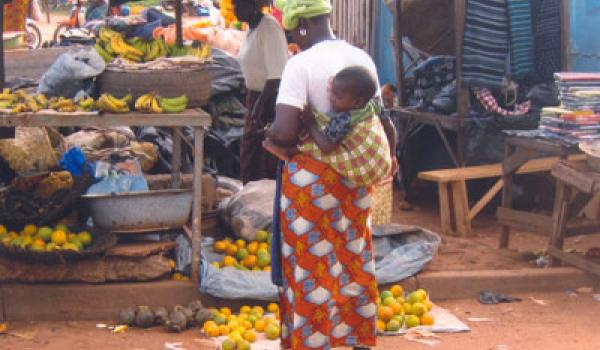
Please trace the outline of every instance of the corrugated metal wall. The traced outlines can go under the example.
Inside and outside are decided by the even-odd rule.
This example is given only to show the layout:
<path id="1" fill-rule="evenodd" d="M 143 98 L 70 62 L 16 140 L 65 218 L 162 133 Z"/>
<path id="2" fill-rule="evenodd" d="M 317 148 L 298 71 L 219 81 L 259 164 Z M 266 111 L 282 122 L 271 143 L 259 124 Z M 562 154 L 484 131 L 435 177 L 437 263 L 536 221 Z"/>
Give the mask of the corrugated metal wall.
<path id="1" fill-rule="evenodd" d="M 371 52 L 373 51 L 372 41 L 374 0 L 332 0 L 333 7 L 332 24 L 334 29 L 338 37 L 358 46 L 362 47 Z"/>

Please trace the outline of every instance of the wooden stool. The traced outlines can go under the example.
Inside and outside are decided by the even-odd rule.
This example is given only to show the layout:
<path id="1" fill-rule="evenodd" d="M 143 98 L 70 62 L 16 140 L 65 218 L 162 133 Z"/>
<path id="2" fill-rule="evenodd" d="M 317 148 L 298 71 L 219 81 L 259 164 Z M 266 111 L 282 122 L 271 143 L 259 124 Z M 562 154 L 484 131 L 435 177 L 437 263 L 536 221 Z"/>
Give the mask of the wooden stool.
<path id="1" fill-rule="evenodd" d="M 557 180 L 557 189 L 555 197 L 553 220 L 553 232 L 547 250 L 548 254 L 552 257 L 550 265 L 555 266 L 560 265 L 561 261 L 600 276 L 600 265 L 580 255 L 563 251 L 564 239 L 571 236 L 595 234 L 600 233 L 600 222 L 595 222 L 583 219 L 575 218 L 593 197 L 596 194 L 600 193 L 600 173 L 592 170 L 585 161 L 561 161 L 553 167 L 552 174 Z"/>

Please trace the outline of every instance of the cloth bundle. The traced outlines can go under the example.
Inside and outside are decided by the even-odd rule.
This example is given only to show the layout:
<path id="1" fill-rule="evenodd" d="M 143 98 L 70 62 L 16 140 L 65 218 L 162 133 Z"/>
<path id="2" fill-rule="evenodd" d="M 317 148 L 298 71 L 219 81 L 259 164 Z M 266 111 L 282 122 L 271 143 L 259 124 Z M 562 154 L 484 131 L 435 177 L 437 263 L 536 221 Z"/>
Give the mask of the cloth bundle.
<path id="1" fill-rule="evenodd" d="M 276 0 L 276 7 L 282 11 L 282 22 L 285 29 L 290 30 L 296 29 L 299 23 L 299 19 L 304 18 L 311 18 L 327 14 L 332 11 L 331 0 Z"/>

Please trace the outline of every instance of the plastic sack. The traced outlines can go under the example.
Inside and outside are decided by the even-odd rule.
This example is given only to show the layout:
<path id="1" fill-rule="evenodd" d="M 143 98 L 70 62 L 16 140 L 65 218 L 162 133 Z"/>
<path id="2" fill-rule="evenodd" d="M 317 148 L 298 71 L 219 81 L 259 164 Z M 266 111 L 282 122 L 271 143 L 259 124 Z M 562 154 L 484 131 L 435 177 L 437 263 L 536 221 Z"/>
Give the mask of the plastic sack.
<path id="1" fill-rule="evenodd" d="M 249 241 L 254 240 L 256 231 L 269 228 L 272 222 L 273 206 L 273 201 L 275 194 L 276 184 L 274 180 L 261 180 L 248 183 L 242 190 L 231 197 L 225 200 L 219 205 L 218 212 L 221 218 L 233 231 L 238 236 Z"/>
<path id="2" fill-rule="evenodd" d="M 94 165 L 94 177 L 101 180 L 90 187 L 86 194 L 102 194 L 113 193 L 136 192 L 144 192 L 150 189 L 143 175 L 139 161 L 135 158 L 128 157 L 111 163 L 103 161 L 97 161 Z"/>
<path id="3" fill-rule="evenodd" d="M 92 46 L 88 48 L 67 52 L 59 56 L 46 73 L 41 77 L 38 89 L 38 93 L 43 93 L 49 96 L 73 97 L 81 90 L 89 90 L 92 84 L 92 79 L 102 73 L 106 66 L 104 61 Z"/>
<path id="4" fill-rule="evenodd" d="M 441 242 L 441 238 L 437 234 L 419 227 L 390 224 L 373 228 L 373 238 L 375 254 L 375 275 L 379 285 L 384 285 L 401 281 L 419 272 L 433 259 Z M 271 280 L 270 272 L 263 272 L 238 270 L 232 267 L 219 269 L 209 264 L 222 260 L 223 256 L 214 252 L 213 248 L 214 240 L 209 237 L 204 237 L 201 245 L 202 259 L 200 274 L 200 292 L 210 294 L 216 297 L 227 299 L 251 299 L 273 301 L 278 299 L 278 290 Z"/>

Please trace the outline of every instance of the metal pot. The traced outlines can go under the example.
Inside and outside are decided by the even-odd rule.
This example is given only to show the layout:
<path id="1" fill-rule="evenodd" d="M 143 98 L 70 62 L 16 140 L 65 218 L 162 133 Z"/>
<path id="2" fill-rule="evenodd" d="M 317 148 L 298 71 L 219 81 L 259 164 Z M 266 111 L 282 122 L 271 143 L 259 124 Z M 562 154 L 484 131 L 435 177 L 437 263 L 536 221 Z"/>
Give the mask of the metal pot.
<path id="1" fill-rule="evenodd" d="M 144 192 L 82 195 L 83 201 L 88 208 L 95 225 L 102 229 L 114 232 L 146 232 L 181 228 L 187 221 L 191 213 L 193 198 L 192 191 L 188 189 L 180 190 L 163 190 Z"/>

